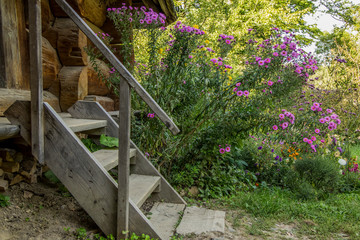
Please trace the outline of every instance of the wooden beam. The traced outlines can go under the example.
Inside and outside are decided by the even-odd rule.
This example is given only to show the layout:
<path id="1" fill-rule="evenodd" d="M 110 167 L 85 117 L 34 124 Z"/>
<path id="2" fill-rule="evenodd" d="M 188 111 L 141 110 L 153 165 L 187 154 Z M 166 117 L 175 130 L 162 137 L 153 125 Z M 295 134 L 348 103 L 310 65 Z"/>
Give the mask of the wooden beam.
<path id="1" fill-rule="evenodd" d="M 131 107 L 131 90 L 128 83 L 124 79 L 120 79 L 120 83 L 119 100 L 120 104 L 119 109 L 119 154 L 118 177 L 118 204 L 117 213 L 118 211 L 117 220 L 117 239 L 125 239 L 128 237 L 129 215 L 129 186 L 130 164 L 130 129 Z"/>
<path id="2" fill-rule="evenodd" d="M 43 110 L 43 92 L 42 69 L 42 47 L 41 14 L 41 0 L 29 0 L 29 39 L 30 61 L 30 78 L 31 100 L 31 140 L 32 152 L 39 162 L 43 164 L 44 162 L 44 133 Z"/>
<path id="3" fill-rule="evenodd" d="M 55 0 L 57 3 L 68 15 L 83 32 L 94 44 L 107 59 L 128 83 L 154 112 L 170 131 L 175 135 L 180 132 L 179 128 L 176 125 L 158 104 L 154 100 L 149 94 L 132 75 L 123 65 L 109 49 L 104 42 L 101 41 L 92 30 L 84 21 L 71 7 L 65 0 Z"/>

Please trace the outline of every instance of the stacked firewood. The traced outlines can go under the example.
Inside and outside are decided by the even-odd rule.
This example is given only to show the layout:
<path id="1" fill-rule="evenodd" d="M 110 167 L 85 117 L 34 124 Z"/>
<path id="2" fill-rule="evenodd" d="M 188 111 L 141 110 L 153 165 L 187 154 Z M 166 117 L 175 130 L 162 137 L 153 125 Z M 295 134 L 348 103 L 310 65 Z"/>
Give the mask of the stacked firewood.
<path id="1" fill-rule="evenodd" d="M 8 148 L 0 148 L 0 191 L 6 191 L 8 187 L 18 183 L 24 181 L 28 183 L 36 183 L 38 174 L 37 165 L 36 160 L 30 155 L 24 155 L 24 153 L 16 151 L 16 150 Z"/>

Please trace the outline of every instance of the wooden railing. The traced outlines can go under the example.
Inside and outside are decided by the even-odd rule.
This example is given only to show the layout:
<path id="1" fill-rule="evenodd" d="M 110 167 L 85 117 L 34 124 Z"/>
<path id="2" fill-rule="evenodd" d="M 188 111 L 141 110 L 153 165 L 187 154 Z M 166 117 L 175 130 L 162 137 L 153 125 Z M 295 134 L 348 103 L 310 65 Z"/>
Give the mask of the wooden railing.
<path id="1" fill-rule="evenodd" d="M 96 35 L 91 29 L 83 20 L 65 0 L 55 0 L 57 3 L 63 10 L 74 22 L 85 35 L 89 38 L 105 57 L 121 75 L 119 86 L 120 87 L 119 94 L 119 154 L 118 177 L 118 193 L 117 226 L 117 239 L 127 238 L 127 234 L 129 223 L 129 184 L 130 164 L 129 160 L 130 140 L 130 125 L 131 87 L 154 112 L 170 131 L 174 134 L 181 132 L 175 124 L 140 84 L 109 49 Z M 126 233 L 122 234 L 124 230 Z"/>

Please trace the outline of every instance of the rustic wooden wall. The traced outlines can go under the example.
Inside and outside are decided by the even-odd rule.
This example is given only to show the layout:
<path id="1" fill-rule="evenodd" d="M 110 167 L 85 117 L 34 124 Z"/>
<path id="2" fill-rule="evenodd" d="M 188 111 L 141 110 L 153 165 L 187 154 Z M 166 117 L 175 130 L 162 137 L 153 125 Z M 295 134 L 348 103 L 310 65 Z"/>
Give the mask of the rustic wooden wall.
<path id="1" fill-rule="evenodd" d="M 57 105 L 64 111 L 78 100 L 82 100 L 88 95 L 88 99 L 93 99 L 99 102 L 109 110 L 113 110 L 114 102 L 116 107 L 117 98 L 105 83 L 101 81 L 89 63 L 89 58 L 84 50 L 85 47 L 93 45 L 56 3 L 55 0 L 41 0 L 42 14 L 42 27 L 43 85 L 45 90 L 52 94 L 52 101 L 58 101 Z M 29 65 L 27 0 L 0 0 L 0 88 L 29 90 Z M 110 21 L 106 20 L 106 7 L 121 7 L 124 1 L 127 5 L 133 5 L 132 0 L 119 0 L 110 6 L 105 6 L 104 0 L 67 0 L 68 2 L 96 33 L 101 32 L 108 32 L 115 40 L 111 43 L 117 46 L 121 44 L 120 39 Z M 137 0 L 134 5 L 139 6 L 144 5 L 152 7 L 157 11 L 168 12 L 161 9 L 173 0 Z M 104 62 L 97 60 L 99 67 L 104 75 L 109 75 L 109 69 Z M 22 95 L 26 95 L 29 93 L 19 94 L 19 98 L 23 99 Z M 0 103 L 0 116 L 5 109 L 1 109 Z M 134 53 L 130 59 L 134 61 Z M 15 101 L 15 96 L 9 101 Z M 8 101 L 3 106 L 9 106 Z M 122 60 L 118 53 L 118 58 Z"/>

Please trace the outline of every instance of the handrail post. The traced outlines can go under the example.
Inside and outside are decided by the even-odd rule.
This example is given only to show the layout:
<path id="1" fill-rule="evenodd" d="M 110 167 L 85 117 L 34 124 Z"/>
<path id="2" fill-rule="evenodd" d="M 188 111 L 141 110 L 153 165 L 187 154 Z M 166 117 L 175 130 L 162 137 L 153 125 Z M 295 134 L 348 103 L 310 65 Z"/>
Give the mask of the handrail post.
<path id="1" fill-rule="evenodd" d="M 118 202 L 117 225 L 117 239 L 126 239 L 128 235 L 129 225 L 129 185 L 130 163 L 129 155 L 130 147 L 130 129 L 131 107 L 131 90 L 129 84 L 122 78 L 120 79 L 119 100 L 119 153 L 118 176 Z M 123 230 L 125 232 L 123 235 Z"/>
<path id="2" fill-rule="evenodd" d="M 30 62 L 30 79 L 31 101 L 31 140 L 32 152 L 35 157 L 40 163 L 44 164 L 44 132 L 43 109 L 43 91 L 42 68 L 42 41 L 41 18 L 41 0 L 29 0 L 29 40 Z"/>

